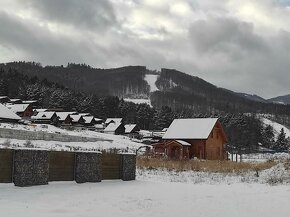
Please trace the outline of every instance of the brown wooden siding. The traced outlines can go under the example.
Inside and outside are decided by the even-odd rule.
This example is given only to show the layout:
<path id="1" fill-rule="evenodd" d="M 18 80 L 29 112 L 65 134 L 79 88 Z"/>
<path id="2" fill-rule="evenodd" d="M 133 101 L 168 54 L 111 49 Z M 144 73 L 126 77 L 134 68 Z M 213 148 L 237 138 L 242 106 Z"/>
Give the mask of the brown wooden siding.
<path id="1" fill-rule="evenodd" d="M 49 181 L 73 181 L 74 179 L 74 173 L 75 157 L 75 153 L 71 152 L 50 152 L 49 159 Z"/>
<path id="2" fill-rule="evenodd" d="M 121 155 L 111 154 L 103 154 L 102 157 L 102 178 L 103 180 L 110 179 L 121 179 L 122 158 Z"/>
<path id="3" fill-rule="evenodd" d="M 0 183 L 10 183 L 12 182 L 13 166 L 13 150 L 2 150 L 4 149 L 0 150 Z"/>

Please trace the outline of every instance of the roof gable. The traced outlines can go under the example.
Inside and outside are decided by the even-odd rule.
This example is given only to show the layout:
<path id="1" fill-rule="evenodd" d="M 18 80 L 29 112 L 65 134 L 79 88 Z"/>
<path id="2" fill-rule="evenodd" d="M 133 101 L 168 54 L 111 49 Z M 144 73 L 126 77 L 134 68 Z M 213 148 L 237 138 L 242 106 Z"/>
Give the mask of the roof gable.
<path id="1" fill-rule="evenodd" d="M 207 139 L 208 137 L 218 120 L 217 118 L 195 118 L 193 119 L 176 119 L 172 122 L 170 126 L 166 132 L 163 137 L 163 139 Z"/>
<path id="2" fill-rule="evenodd" d="M 110 123 L 104 130 L 104 132 L 114 132 L 123 124 L 121 123 Z"/>
<path id="3" fill-rule="evenodd" d="M 4 105 L 0 104 L 0 119 L 6 119 L 17 120 L 21 120 L 21 118 L 13 112 L 6 107 Z"/>

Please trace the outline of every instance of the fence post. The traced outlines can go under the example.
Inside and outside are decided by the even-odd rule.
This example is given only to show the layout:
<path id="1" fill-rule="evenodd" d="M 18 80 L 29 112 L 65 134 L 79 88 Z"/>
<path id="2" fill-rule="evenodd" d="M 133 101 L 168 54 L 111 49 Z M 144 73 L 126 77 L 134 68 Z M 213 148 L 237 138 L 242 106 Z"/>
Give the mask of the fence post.
<path id="1" fill-rule="evenodd" d="M 122 160 L 121 177 L 123 181 L 128 181 L 135 180 L 136 178 L 136 155 L 134 154 L 129 154 L 125 153 L 123 154 L 122 155 Z"/>

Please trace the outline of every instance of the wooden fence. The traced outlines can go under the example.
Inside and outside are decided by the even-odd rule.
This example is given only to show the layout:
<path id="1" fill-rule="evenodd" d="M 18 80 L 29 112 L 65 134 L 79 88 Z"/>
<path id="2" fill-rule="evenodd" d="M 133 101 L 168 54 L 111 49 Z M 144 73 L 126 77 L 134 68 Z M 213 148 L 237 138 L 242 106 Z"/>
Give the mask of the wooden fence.
<path id="1" fill-rule="evenodd" d="M 1 150 L 0 153 L 0 183 L 8 183 L 12 182 L 13 166 L 13 150 Z"/>
<path id="2" fill-rule="evenodd" d="M 135 180 L 136 160 L 136 155 L 120 154 L 104 154 L 93 152 L 76 152 L 29 150 L 22 150 L 0 149 L 0 183 L 9 183 L 13 182 L 17 186 L 22 186 L 46 184 L 50 181 L 76 181 L 77 183 L 90 182 L 97 182 L 103 180 L 114 179 L 131 180 Z"/>

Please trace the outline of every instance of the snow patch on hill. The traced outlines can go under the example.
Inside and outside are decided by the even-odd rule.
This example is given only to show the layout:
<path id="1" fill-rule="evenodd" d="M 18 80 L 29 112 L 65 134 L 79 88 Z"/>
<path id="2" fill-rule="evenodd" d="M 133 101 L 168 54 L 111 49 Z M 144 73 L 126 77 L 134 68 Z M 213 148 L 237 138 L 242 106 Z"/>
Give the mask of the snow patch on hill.
<path id="1" fill-rule="evenodd" d="M 284 128 L 284 131 L 286 135 L 286 137 L 290 137 L 290 131 L 287 127 L 283 125 L 273 121 L 267 118 L 263 117 L 261 117 L 262 122 L 266 125 L 271 125 L 273 128 L 275 136 L 275 138 L 277 138 L 282 128 Z"/>
<path id="2" fill-rule="evenodd" d="M 147 104 L 151 107 L 152 107 L 150 99 L 138 99 L 124 98 L 124 101 L 128 102 L 132 102 L 136 104 Z"/>
<path id="3" fill-rule="evenodd" d="M 145 81 L 149 84 L 150 88 L 150 92 L 158 91 L 159 90 L 157 86 L 156 87 L 156 82 L 159 76 L 159 75 L 150 74 L 146 74 L 144 78 Z"/>

